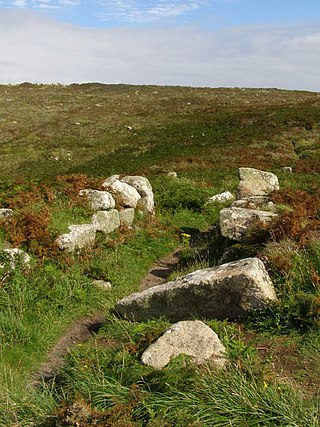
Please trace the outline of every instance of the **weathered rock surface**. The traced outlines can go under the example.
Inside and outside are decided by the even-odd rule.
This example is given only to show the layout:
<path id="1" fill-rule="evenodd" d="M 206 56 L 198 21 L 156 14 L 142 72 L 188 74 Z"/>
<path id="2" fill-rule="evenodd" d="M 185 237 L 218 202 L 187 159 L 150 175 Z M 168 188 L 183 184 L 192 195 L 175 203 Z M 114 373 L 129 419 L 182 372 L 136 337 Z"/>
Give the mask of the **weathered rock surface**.
<path id="1" fill-rule="evenodd" d="M 226 201 L 232 200 L 235 198 L 231 192 L 227 191 L 224 192 L 216 195 L 215 195 L 209 198 L 210 199 L 206 202 L 209 203 L 219 202 L 222 203 Z"/>
<path id="2" fill-rule="evenodd" d="M 117 204 L 123 207 L 129 207 L 136 208 L 138 201 L 141 197 L 137 190 L 133 187 L 125 182 L 123 182 L 117 179 L 110 177 L 101 185 L 112 194 Z"/>
<path id="3" fill-rule="evenodd" d="M 113 210 L 105 211 L 99 211 L 95 214 L 92 217 L 92 223 L 94 227 L 97 231 L 101 231 L 107 234 L 108 234 L 112 232 L 116 229 L 120 227 L 120 221 L 119 212 L 115 209 L 111 209 Z"/>
<path id="4" fill-rule="evenodd" d="M 135 210 L 132 208 L 129 208 L 121 210 L 119 212 L 120 225 L 122 226 L 129 227 L 133 224 L 135 214 Z"/>
<path id="5" fill-rule="evenodd" d="M 249 236 L 248 235 L 249 231 L 260 224 L 264 227 L 273 219 L 277 217 L 277 214 L 268 211 L 258 210 L 243 208 L 232 207 L 230 208 L 221 209 L 219 219 L 219 224 L 222 236 L 236 241 L 241 242 L 248 240 Z"/>
<path id="6" fill-rule="evenodd" d="M 95 226 L 92 224 L 81 224 L 79 225 L 71 225 L 68 227 L 70 232 L 59 236 L 56 240 L 56 243 L 60 249 L 64 250 L 67 252 L 73 252 L 74 250 L 81 249 L 85 247 L 93 244 L 95 240 L 96 230 Z"/>
<path id="7" fill-rule="evenodd" d="M 115 311 L 121 316 L 129 320 L 140 321 L 157 318 L 164 316 L 173 321 L 177 321 L 189 318 L 193 316 L 221 319 L 235 319 L 244 317 L 251 311 L 264 309 L 270 301 L 276 300 L 276 295 L 271 280 L 266 271 L 263 263 L 257 258 L 249 258 L 229 263 L 216 267 L 197 271 L 171 282 L 151 288 L 139 293 L 135 293 L 119 301 L 115 307 Z"/>
<path id="8" fill-rule="evenodd" d="M 141 359 L 142 363 L 150 366 L 156 369 L 161 369 L 169 363 L 171 359 L 181 354 L 185 354 L 191 356 L 194 363 L 198 364 L 202 364 L 211 359 L 217 367 L 222 368 L 225 364 L 226 360 L 225 355 L 226 350 L 215 332 L 209 326 L 198 320 L 192 321 L 181 321 L 175 324 L 168 330 L 156 341 L 144 351 Z"/>
<path id="9" fill-rule="evenodd" d="M 266 196 L 252 196 L 245 199 L 239 200 L 234 201 L 231 206 L 232 207 L 237 207 L 251 209 L 264 210 L 272 212 L 276 212 L 276 205 Z"/>
<path id="10" fill-rule="evenodd" d="M 269 195 L 271 192 L 279 190 L 279 184 L 278 179 L 276 175 L 272 173 L 258 170 L 253 168 L 245 168 L 241 167 L 243 168 L 239 168 L 239 174 L 240 182 L 237 189 L 238 199 L 244 199 L 251 196 L 262 196 Z"/>
<path id="11" fill-rule="evenodd" d="M 114 209 L 115 207 L 115 201 L 111 194 L 109 192 L 90 189 L 84 189 L 79 192 L 79 195 L 84 196 L 90 201 L 91 208 L 96 211 L 103 210 L 107 210 Z"/>
<path id="12" fill-rule="evenodd" d="M 113 175 L 107 178 L 102 185 L 103 187 L 107 187 L 113 184 L 115 181 L 120 180 L 120 175 L 116 174 L 114 175 Z"/>
<path id="13" fill-rule="evenodd" d="M 137 190 L 141 197 L 141 198 L 138 202 L 137 208 L 142 210 L 142 211 L 150 214 L 154 214 L 154 197 L 152 187 L 148 179 L 144 177 L 140 176 L 127 176 L 123 178 L 120 181 L 128 184 L 133 187 Z"/>
<path id="14" fill-rule="evenodd" d="M 12 209 L 5 208 L 1 208 L 0 211 L 0 219 L 6 219 L 11 217 L 15 214 L 14 213 Z"/>
<path id="15" fill-rule="evenodd" d="M 29 267 L 31 259 L 29 255 L 24 251 L 18 248 L 7 248 L 9 249 L 4 249 L 0 252 L 1 258 L 0 264 L 0 268 L 9 268 L 10 270 L 14 270 L 19 263 L 22 267 Z"/>

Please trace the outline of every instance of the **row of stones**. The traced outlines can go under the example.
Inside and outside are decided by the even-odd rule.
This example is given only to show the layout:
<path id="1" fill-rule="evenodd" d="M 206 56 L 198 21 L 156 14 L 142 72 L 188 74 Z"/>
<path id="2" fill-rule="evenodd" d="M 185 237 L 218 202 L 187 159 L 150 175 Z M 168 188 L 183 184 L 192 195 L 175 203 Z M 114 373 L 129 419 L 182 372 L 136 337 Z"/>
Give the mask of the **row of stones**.
<path id="1" fill-rule="evenodd" d="M 91 209 L 97 211 L 93 216 L 90 224 L 69 225 L 69 232 L 59 236 L 56 241 L 56 243 L 60 249 L 70 252 L 83 248 L 94 243 L 97 230 L 107 234 L 109 234 L 121 226 L 130 227 L 133 223 L 136 209 L 143 214 L 154 215 L 154 198 L 152 188 L 147 178 L 140 176 L 127 176 L 120 179 L 120 175 L 114 175 L 105 180 L 102 186 L 106 191 L 90 189 L 81 190 L 79 194 L 87 198 L 91 205 Z"/>

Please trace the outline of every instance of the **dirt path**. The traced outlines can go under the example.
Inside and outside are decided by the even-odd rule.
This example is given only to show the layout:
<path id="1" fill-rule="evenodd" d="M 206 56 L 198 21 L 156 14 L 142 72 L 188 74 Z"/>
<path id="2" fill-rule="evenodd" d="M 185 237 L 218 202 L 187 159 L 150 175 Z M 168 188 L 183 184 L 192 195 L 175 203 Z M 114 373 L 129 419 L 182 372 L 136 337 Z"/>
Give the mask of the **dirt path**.
<path id="1" fill-rule="evenodd" d="M 149 271 L 147 275 L 143 278 L 140 284 L 139 290 L 142 291 L 147 289 L 161 284 L 166 282 L 168 277 L 174 270 L 175 266 L 177 266 L 179 259 L 180 250 L 178 249 L 165 257 L 155 263 Z"/>
<path id="2" fill-rule="evenodd" d="M 30 386 L 34 388 L 40 385 L 42 381 L 48 381 L 53 378 L 64 364 L 64 357 L 69 354 L 70 350 L 78 344 L 86 341 L 92 337 L 104 324 L 106 317 L 105 313 L 100 311 L 91 316 L 85 317 L 74 322 L 66 332 L 57 342 L 47 355 L 46 360 L 32 376 Z M 145 277 L 141 281 L 139 289 L 141 291 L 165 282 L 179 261 L 179 250 L 177 250 L 158 261 L 153 265 Z"/>

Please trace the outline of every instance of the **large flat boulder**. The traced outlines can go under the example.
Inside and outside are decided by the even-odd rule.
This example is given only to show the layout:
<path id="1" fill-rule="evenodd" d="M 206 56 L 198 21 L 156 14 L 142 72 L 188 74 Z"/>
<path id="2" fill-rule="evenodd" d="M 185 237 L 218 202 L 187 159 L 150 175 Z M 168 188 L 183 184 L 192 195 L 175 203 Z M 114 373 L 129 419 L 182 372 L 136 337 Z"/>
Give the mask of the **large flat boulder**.
<path id="1" fill-rule="evenodd" d="M 78 249 L 81 249 L 91 245 L 95 242 L 96 229 L 93 224 L 82 224 L 78 225 L 71 225 L 68 227 L 70 231 L 67 233 L 61 235 L 56 239 L 56 243 L 61 250 L 65 250 L 67 252 L 72 252 Z"/>
<path id="2" fill-rule="evenodd" d="M 218 336 L 211 328 L 201 321 L 195 320 L 193 321 L 181 321 L 171 326 L 163 335 L 144 351 L 141 358 L 142 363 L 150 366 L 156 369 L 161 369 L 167 365 L 173 358 L 181 354 L 184 354 L 192 357 L 192 361 L 197 364 L 203 364 L 210 359 L 216 366 L 220 368 L 224 367 L 226 360 L 225 356 L 226 350 Z"/>
<path id="3" fill-rule="evenodd" d="M 236 319 L 245 317 L 249 312 L 265 309 L 269 302 L 277 299 L 272 282 L 262 262 L 257 258 L 249 258 L 221 265 L 217 267 L 199 270 L 168 283 L 151 288 L 139 293 L 135 293 L 119 301 L 115 307 L 115 311 L 121 316 L 129 320 L 142 321 L 159 318 L 163 316 L 173 321 L 178 321 L 195 316 L 220 319 Z"/>
<path id="4" fill-rule="evenodd" d="M 238 199 L 244 199 L 248 197 L 255 196 L 264 196 L 268 195 L 274 191 L 279 190 L 279 184 L 278 179 L 276 175 L 272 173 L 252 168 L 245 168 L 243 167 L 238 170 L 240 181 L 237 191 Z"/>
<path id="5" fill-rule="evenodd" d="M 221 210 L 219 214 L 219 224 L 222 236 L 235 241 L 242 242 L 249 240 L 249 233 L 256 227 L 261 226 L 265 228 L 271 221 L 277 217 L 277 214 L 268 211 L 258 210 L 246 208 L 230 207 Z"/>

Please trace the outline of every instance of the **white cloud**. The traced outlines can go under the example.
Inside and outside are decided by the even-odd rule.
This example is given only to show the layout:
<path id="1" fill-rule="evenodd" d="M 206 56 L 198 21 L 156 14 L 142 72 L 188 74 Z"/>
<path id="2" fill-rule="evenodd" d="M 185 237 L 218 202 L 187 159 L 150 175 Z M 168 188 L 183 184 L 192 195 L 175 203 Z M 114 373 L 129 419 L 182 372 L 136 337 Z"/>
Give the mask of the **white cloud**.
<path id="1" fill-rule="evenodd" d="M 125 1 L 119 0 L 99 0 L 99 3 L 103 10 L 97 15 L 103 20 L 110 21 L 114 19 L 118 19 L 129 22 L 149 22 L 168 17 L 178 16 L 184 13 L 198 9 L 202 5 L 207 4 L 207 0 L 169 0 L 153 1 L 129 0 Z"/>
<path id="2" fill-rule="evenodd" d="M 5 3 L 0 0 L 0 7 L 3 3 L 7 8 L 23 8 L 38 9 L 36 8 L 45 9 L 57 9 L 63 6 L 78 6 L 81 4 L 81 0 L 9 0 Z"/>
<path id="3" fill-rule="evenodd" d="M 95 81 L 110 83 L 122 82 L 126 83 L 204 86 L 218 87 L 222 86 L 275 87 L 295 89 L 320 90 L 320 55 L 320 38 L 319 25 L 291 26 L 274 27 L 270 26 L 250 26 L 234 27 L 217 31 L 202 31 L 194 27 L 174 29 L 147 28 L 123 29 L 118 28 L 98 29 L 83 28 L 59 23 L 27 10 L 6 9 L 0 15 L 0 37 L 7 42 L 0 44 L 0 83 L 19 83 L 25 81 L 41 83 L 65 83 Z"/>
<path id="4" fill-rule="evenodd" d="M 64 6 L 62 5 L 71 6 L 78 6 L 82 3 L 81 2 L 80 0 L 58 0 L 58 4 Z"/>
<path id="5" fill-rule="evenodd" d="M 11 3 L 12 6 L 17 7 L 23 7 L 21 8 L 27 7 L 28 3 L 28 0 L 13 0 Z"/>

